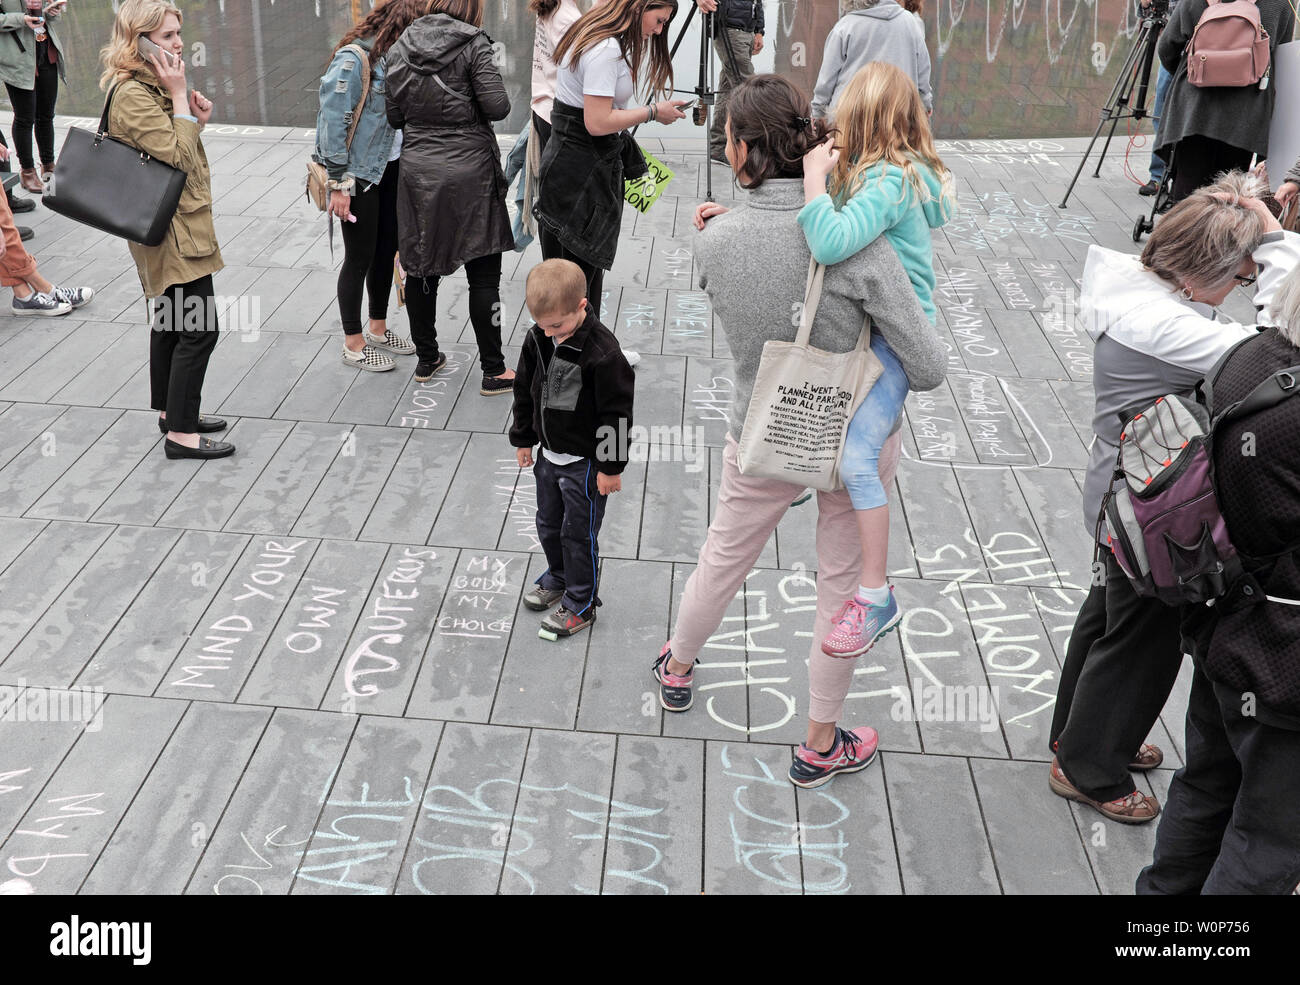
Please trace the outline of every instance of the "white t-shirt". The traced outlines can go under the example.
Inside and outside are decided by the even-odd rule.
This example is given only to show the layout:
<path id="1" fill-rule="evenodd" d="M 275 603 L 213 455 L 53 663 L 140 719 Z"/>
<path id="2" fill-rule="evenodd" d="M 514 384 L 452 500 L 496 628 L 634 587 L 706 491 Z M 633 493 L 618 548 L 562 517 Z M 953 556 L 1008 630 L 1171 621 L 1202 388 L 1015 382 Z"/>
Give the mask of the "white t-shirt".
<path id="1" fill-rule="evenodd" d="M 576 71 L 571 69 L 572 62 L 557 69 L 556 99 L 573 107 L 582 108 L 584 104 L 584 95 L 613 96 L 613 109 L 626 109 L 635 94 L 635 87 L 629 67 L 623 58 L 616 39 L 608 38 L 587 50 L 578 61 Z"/>
<path id="2" fill-rule="evenodd" d="M 403 131 L 400 129 L 396 129 L 392 146 L 388 160 L 391 162 L 400 159 L 403 140 Z"/>
<path id="3" fill-rule="evenodd" d="M 554 452 L 544 447 L 541 449 L 544 456 L 553 464 L 562 466 L 575 463 L 582 460 L 582 456 L 565 453 Z"/>
<path id="4" fill-rule="evenodd" d="M 559 7 L 547 19 L 539 19 L 536 26 L 532 65 L 531 108 L 540 118 L 549 123 L 556 90 L 557 68 L 553 59 L 553 53 L 558 42 L 572 25 L 581 17 L 582 13 L 575 0 L 561 0 Z"/>

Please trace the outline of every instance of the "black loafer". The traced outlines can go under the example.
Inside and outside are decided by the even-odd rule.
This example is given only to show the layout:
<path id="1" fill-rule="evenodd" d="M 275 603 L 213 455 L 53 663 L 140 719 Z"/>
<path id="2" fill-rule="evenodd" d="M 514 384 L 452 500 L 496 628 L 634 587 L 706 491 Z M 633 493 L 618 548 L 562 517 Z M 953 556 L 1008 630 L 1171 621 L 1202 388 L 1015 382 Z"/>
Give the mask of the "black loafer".
<path id="1" fill-rule="evenodd" d="M 8 200 L 11 211 L 15 213 L 23 213 L 33 211 L 36 206 L 33 200 L 14 196 L 10 196 Z"/>
<path id="2" fill-rule="evenodd" d="M 197 433 L 213 433 L 221 431 L 227 428 L 228 424 L 224 419 L 213 417 L 207 417 L 200 415 L 198 420 Z M 158 418 L 158 425 L 161 433 L 166 434 L 169 430 L 164 419 Z"/>
<path id="3" fill-rule="evenodd" d="M 168 459 L 184 459 L 188 458 L 203 459 L 212 459 L 225 457 L 231 455 L 235 450 L 235 446 L 228 442 L 220 442 L 201 437 L 197 448 L 191 448 L 177 443 L 168 438 L 165 442 L 165 454 Z"/>
<path id="4" fill-rule="evenodd" d="M 21 241 L 28 241 L 34 237 L 34 233 L 32 229 L 28 227 L 16 226 L 17 231 L 19 234 Z"/>

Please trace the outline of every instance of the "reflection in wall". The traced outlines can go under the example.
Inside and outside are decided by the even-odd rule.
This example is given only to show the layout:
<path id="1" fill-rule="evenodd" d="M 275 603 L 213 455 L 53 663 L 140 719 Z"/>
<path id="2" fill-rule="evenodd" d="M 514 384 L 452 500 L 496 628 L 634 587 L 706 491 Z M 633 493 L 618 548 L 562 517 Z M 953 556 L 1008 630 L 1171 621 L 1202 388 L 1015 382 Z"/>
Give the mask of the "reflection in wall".
<path id="1" fill-rule="evenodd" d="M 1014 137 L 1090 134 L 1139 25 L 1136 0 L 926 0 L 925 29 L 934 65 L 935 127 L 940 137 Z M 215 100 L 214 122 L 313 127 L 315 121 L 318 82 L 334 45 L 351 23 L 355 9 L 369 9 L 370 0 L 181 0 L 191 82 Z M 810 91 L 820 65 L 822 41 L 838 16 L 837 0 L 766 0 L 769 48 L 777 70 Z M 97 116 L 103 99 L 97 88 L 98 50 L 108 38 L 116 1 L 111 4 L 71 4 L 65 17 L 64 42 L 69 54 L 69 87 L 59 100 L 61 114 Z M 533 23 L 524 0 L 485 0 L 485 29 L 503 46 L 505 79 L 514 110 L 498 131 L 517 132 L 527 117 Z M 698 45 L 688 38 L 676 60 L 679 89 L 693 87 L 698 69 Z M 683 6 L 673 26 L 674 37 L 690 0 L 680 0 Z"/>

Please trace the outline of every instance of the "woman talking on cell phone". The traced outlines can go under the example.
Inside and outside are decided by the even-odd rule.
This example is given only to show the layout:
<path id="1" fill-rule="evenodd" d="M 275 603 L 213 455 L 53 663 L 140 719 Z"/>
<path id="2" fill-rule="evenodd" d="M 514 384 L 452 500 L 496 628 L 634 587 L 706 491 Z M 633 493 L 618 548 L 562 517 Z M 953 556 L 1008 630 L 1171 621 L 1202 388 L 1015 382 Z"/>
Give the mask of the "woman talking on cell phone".
<path id="1" fill-rule="evenodd" d="M 108 134 L 186 173 L 186 182 L 168 233 L 160 245 L 151 247 L 128 243 L 146 296 L 153 303 L 150 351 L 151 407 L 160 412 L 159 427 L 166 434 L 165 451 L 167 458 L 218 458 L 233 454 L 234 445 L 200 436 L 226 428 L 226 421 L 199 416 L 202 384 L 219 333 L 212 275 L 224 267 L 214 229 L 209 168 L 199 133 L 212 114 L 212 103 L 201 92 L 187 90 L 180 10 L 167 0 L 124 0 L 116 14 L 111 41 L 100 52 L 105 69 L 99 82 L 109 98 Z"/>
<path id="2" fill-rule="evenodd" d="M 0 81 L 4 81 L 14 112 L 12 131 L 15 151 L 19 157 L 21 185 L 27 191 L 40 194 L 44 191 L 43 179 L 47 179 L 54 171 L 54 117 L 60 76 L 66 81 L 65 53 L 54 24 L 66 8 L 67 0 L 0 0 L 0 29 L 9 39 L 0 41 Z M 36 170 L 32 141 L 34 129 L 42 171 Z"/>
<path id="3" fill-rule="evenodd" d="M 612 266 L 619 236 L 624 199 L 624 168 L 629 159 L 635 169 L 629 177 L 644 173 L 645 164 L 626 129 L 650 122 L 668 123 L 683 118 L 687 100 L 653 100 L 672 91 L 672 71 L 666 29 L 678 9 L 677 0 L 609 0 L 580 17 L 556 44 L 553 57 L 558 69 L 551 122 L 552 132 L 540 162 L 538 199 L 534 209 L 543 257 L 569 259 L 580 266 L 587 278 L 588 300 L 599 317 L 605 271 Z M 646 92 L 649 100 L 638 107 L 635 103 L 638 86 Z"/>

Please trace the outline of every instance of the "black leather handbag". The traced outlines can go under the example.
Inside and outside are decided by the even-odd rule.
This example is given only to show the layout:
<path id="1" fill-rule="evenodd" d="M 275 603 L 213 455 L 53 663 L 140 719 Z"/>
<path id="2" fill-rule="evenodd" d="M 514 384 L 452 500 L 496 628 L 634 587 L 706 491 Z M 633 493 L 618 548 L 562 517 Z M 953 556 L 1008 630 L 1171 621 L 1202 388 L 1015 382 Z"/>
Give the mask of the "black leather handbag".
<path id="1" fill-rule="evenodd" d="M 161 244 L 177 209 L 186 180 L 186 173 L 107 135 L 109 109 L 116 86 L 108 94 L 96 134 L 74 126 L 69 129 L 56 163 L 53 178 L 41 202 L 53 211 L 104 232 L 150 247 Z"/>

